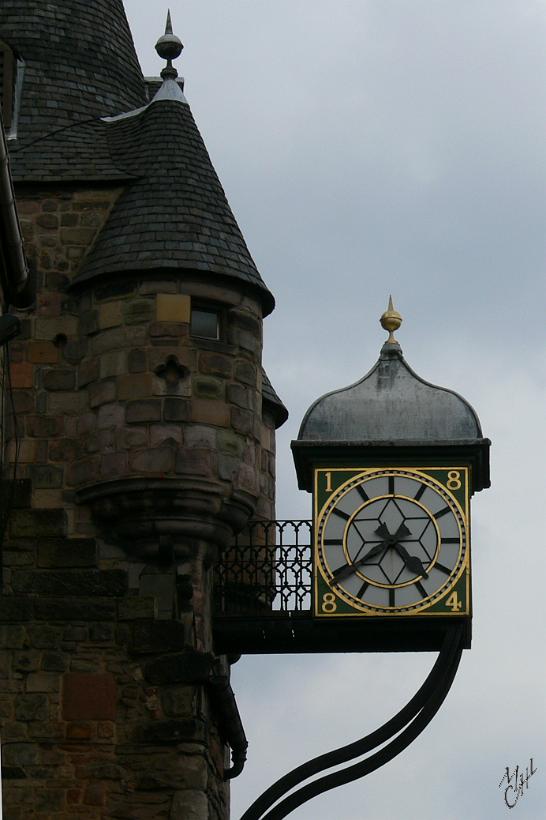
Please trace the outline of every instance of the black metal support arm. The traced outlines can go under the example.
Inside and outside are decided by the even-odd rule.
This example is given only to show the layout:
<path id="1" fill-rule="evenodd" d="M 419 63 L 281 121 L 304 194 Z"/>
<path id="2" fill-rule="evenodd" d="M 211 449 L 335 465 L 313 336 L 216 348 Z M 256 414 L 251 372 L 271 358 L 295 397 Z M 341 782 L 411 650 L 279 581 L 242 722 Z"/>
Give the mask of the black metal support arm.
<path id="1" fill-rule="evenodd" d="M 450 689 L 460 661 L 463 645 L 463 627 L 454 624 L 448 631 L 437 659 L 426 680 L 414 696 L 399 713 L 369 735 L 355 742 L 317 757 L 298 767 L 280 779 L 263 793 L 242 816 L 240 820 L 281 820 L 298 807 L 319 794 L 362 777 L 386 764 L 411 744 L 426 727 L 439 709 Z M 311 776 L 365 754 L 394 737 L 390 743 L 379 751 L 360 762 L 332 774 L 325 776 L 305 785 L 278 803 L 287 792 Z M 278 804 L 272 809 L 274 802 Z"/>

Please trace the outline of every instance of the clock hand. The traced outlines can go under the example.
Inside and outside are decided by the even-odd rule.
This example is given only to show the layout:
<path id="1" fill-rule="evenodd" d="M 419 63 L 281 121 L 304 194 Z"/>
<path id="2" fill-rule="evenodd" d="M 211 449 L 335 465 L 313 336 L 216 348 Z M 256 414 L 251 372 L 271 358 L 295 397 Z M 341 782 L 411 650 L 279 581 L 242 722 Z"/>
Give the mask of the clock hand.
<path id="1" fill-rule="evenodd" d="M 352 574 L 360 566 L 367 562 L 370 558 L 374 557 L 384 551 L 386 544 L 382 543 L 371 548 L 363 557 L 354 562 L 344 565 L 333 572 L 333 575 L 336 582 Z"/>
<path id="2" fill-rule="evenodd" d="M 393 546 L 403 558 L 406 564 L 411 571 L 417 572 L 425 577 L 428 577 L 426 572 L 418 558 L 414 558 L 408 554 L 407 550 L 399 545 L 397 540 L 411 534 L 410 531 L 404 523 L 401 524 L 395 534 L 391 535 L 386 524 L 383 521 L 374 532 L 383 539 L 382 543 L 373 547 L 362 557 L 355 562 L 344 565 L 333 572 L 334 580 L 338 582 L 348 576 L 355 572 L 357 568 L 366 563 L 369 559 L 382 553 L 388 546 Z M 399 547 L 404 552 L 399 552 Z M 415 560 L 419 564 L 418 568 Z"/>
<path id="3" fill-rule="evenodd" d="M 409 535 L 411 535 L 411 533 L 407 526 L 403 523 L 399 526 L 399 527 L 396 533 L 393 537 L 393 538 L 400 539 Z"/>
<path id="4" fill-rule="evenodd" d="M 400 544 L 397 543 L 393 545 L 395 549 L 404 561 L 406 566 L 409 570 L 426 578 L 428 578 L 428 574 L 419 558 L 415 556 L 411 556 L 406 549 Z"/>
<path id="5" fill-rule="evenodd" d="M 379 535 L 384 538 L 384 547 L 392 546 L 404 560 L 405 564 L 409 570 L 425 577 L 429 577 L 421 562 L 416 556 L 412 556 L 408 553 L 407 549 L 397 542 L 405 537 L 412 534 L 409 528 L 403 523 L 399 526 L 395 534 L 391 535 L 385 523 L 383 521 L 375 532 Z"/>
<path id="6" fill-rule="evenodd" d="M 394 545 L 394 543 L 404 537 L 412 534 L 404 523 L 401 524 L 395 534 L 391 535 L 386 524 L 383 521 L 375 531 L 376 535 L 377 534 L 384 540 L 386 545 Z"/>
<path id="7" fill-rule="evenodd" d="M 388 539 L 392 537 L 391 536 L 387 527 L 385 523 L 383 521 L 375 531 L 375 534 L 379 535 L 379 536 L 384 539 Z"/>

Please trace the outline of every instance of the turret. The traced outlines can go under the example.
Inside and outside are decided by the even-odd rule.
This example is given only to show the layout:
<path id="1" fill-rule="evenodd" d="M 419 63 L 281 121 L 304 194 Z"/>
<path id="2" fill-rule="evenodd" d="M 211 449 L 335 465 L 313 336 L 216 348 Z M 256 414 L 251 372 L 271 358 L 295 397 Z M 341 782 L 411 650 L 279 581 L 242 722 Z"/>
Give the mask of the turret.
<path id="1" fill-rule="evenodd" d="M 10 152 L 25 246 L 36 285 L 35 309 L 22 315 L 23 337 L 11 346 L 11 382 L 16 419 L 8 444 L 6 478 L 13 478 L 3 601 L 6 623 L 22 627 L 32 660 L 28 668 L 13 666 L 29 716 L 19 707 L 4 734 L 4 759 L 18 771 L 37 801 L 51 800 L 48 811 L 65 811 L 67 818 L 90 804 L 134 817 L 159 789 L 161 806 L 174 817 L 225 817 L 228 810 L 226 749 L 231 746 L 236 772 L 242 767 L 246 741 L 231 689 L 227 659 L 215 656 L 211 626 L 212 573 L 217 558 L 251 517 L 274 518 L 274 435 L 287 413 L 261 367 L 262 321 L 275 304 L 250 255 L 194 121 L 174 62 L 183 48 L 169 21 L 156 49 L 167 63 L 158 82 L 144 83 L 120 1 L 38 3 L 7 1 L 1 11 L 3 38 L 21 69 L 16 85 Z M 28 761 L 48 767 L 48 782 L 63 785 L 34 784 Z M 78 753 L 94 761 L 84 771 L 74 762 Z M 40 21 L 41 38 L 33 37 L 27 20 Z M 33 720 L 46 721 L 39 742 Z M 16 802 L 19 783 L 15 781 L 7 799 Z M 41 742 L 58 752 L 45 758 Z"/>

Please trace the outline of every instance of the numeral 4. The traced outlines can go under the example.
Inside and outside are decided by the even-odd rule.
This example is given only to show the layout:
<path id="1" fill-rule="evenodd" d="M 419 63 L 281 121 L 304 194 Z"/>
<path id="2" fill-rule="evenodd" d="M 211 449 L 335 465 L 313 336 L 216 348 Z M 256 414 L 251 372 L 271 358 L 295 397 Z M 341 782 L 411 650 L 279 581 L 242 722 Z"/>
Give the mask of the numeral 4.
<path id="1" fill-rule="evenodd" d="M 446 607 L 448 607 L 454 612 L 459 612 L 462 608 L 462 601 L 459 600 L 457 592 L 453 591 L 446 601 Z"/>

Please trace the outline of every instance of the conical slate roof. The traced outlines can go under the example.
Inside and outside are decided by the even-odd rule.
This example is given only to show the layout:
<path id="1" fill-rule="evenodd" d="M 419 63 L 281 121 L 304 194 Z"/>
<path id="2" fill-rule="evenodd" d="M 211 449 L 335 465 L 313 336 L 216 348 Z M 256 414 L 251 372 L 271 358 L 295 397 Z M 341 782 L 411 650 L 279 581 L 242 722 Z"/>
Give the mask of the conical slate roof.
<path id="1" fill-rule="evenodd" d="M 95 278 L 121 272 L 129 274 L 141 271 L 189 271 L 238 280 L 254 290 L 258 289 L 266 314 L 273 309 L 274 301 L 258 272 L 228 203 L 185 98 L 175 80 L 167 79 L 153 101 L 145 108 L 107 123 L 110 156 L 118 169 L 137 180 L 128 185 L 114 207 L 107 222 L 73 284 L 77 285 Z"/>
<path id="2" fill-rule="evenodd" d="M 0 38 L 8 44 L 24 62 L 16 140 L 10 147 L 14 179 L 36 179 L 36 150 L 27 150 L 38 143 L 43 173 L 37 179 L 51 177 L 50 164 L 68 147 L 73 173 L 79 170 L 78 158 L 73 154 L 81 149 L 83 159 L 86 143 L 86 132 L 74 127 L 78 123 L 136 108 L 146 103 L 145 86 L 125 14 L 122 0 L 24 0 L 2 0 L 0 7 Z"/>
<path id="3" fill-rule="evenodd" d="M 25 60 L 17 138 L 9 144 L 15 182 L 96 182 L 128 183 L 73 284 L 80 284 L 109 274 L 148 272 L 205 273 L 225 281 L 234 280 L 258 294 L 266 314 L 272 311 L 275 302 L 257 270 L 222 189 L 172 66 L 150 104 L 121 0 L 55 0 L 45 3 L 34 0 L 2 0 L 0 7 L 1 37 Z"/>
<path id="4" fill-rule="evenodd" d="M 350 386 L 324 395 L 309 408 L 302 422 L 297 441 L 330 442 L 435 442 L 465 442 L 481 440 L 482 434 L 480 423 L 475 411 L 465 399 L 453 391 L 433 385 L 419 377 L 405 361 L 398 343 L 386 343 L 383 347 L 378 362 L 364 378 Z"/>

